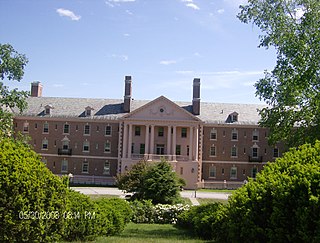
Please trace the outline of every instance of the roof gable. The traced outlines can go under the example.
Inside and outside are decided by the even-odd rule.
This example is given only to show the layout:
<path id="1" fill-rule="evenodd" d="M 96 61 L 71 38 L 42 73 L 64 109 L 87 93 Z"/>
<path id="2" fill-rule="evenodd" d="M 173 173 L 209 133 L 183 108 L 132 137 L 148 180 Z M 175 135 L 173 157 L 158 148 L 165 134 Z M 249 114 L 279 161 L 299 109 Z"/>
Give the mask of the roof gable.
<path id="1" fill-rule="evenodd" d="M 143 120 L 172 120 L 195 121 L 200 121 L 200 119 L 196 117 L 167 98 L 163 96 L 161 96 L 151 101 L 135 110 L 128 114 L 123 117 L 124 118 Z"/>

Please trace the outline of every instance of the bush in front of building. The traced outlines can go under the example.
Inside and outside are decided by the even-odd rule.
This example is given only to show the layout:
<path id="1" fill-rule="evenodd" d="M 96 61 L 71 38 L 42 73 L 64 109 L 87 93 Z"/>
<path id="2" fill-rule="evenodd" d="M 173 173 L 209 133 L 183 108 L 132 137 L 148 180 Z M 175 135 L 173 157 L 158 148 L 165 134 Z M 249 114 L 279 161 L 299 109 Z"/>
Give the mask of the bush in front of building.
<path id="1" fill-rule="evenodd" d="M 10 138 L 1 138 L 0 141 L 0 242 L 45 242 L 56 241 L 60 239 L 64 226 L 64 222 L 63 213 L 66 209 L 67 193 L 67 189 L 59 177 L 52 174 L 41 161 L 39 156 L 28 145 L 21 141 Z"/>
<path id="2" fill-rule="evenodd" d="M 172 169 L 172 167 L 167 161 L 163 160 L 160 162 L 150 163 L 145 161 L 141 161 L 134 165 L 132 167 L 128 172 L 122 175 L 118 175 L 117 180 L 117 184 L 118 188 L 127 192 L 133 192 L 132 200 L 151 200 L 153 204 L 173 204 L 181 202 L 181 197 L 179 192 L 180 188 L 183 183 L 183 180 L 177 176 L 177 175 Z"/>
<path id="3" fill-rule="evenodd" d="M 131 207 L 133 212 L 132 218 L 132 222 L 137 223 L 148 223 L 153 224 L 151 223 L 164 224 L 176 224 L 179 215 L 188 210 L 189 210 L 190 206 L 181 204 L 172 205 L 168 204 L 161 204 L 153 205 L 151 200 L 136 200 L 129 203 Z"/>
<path id="4" fill-rule="evenodd" d="M 241 188 L 236 191 L 229 201 L 227 208 L 224 226 L 224 231 L 221 235 L 226 241 L 235 242 L 316 242 L 320 242 L 320 143 L 318 140 L 314 146 L 307 144 L 303 145 L 297 149 L 292 149 L 273 163 L 268 163 L 258 175 L 255 181 L 251 180 Z"/>
<path id="5" fill-rule="evenodd" d="M 107 199 L 105 198 L 93 201 L 87 196 L 78 192 L 70 190 L 68 194 L 68 210 L 66 211 L 64 216 L 65 220 L 64 240 L 73 241 L 82 240 L 80 241 L 89 240 L 93 240 L 98 236 L 110 236 L 122 232 L 126 224 L 130 221 L 132 213 L 129 203 L 121 199 Z"/>
<path id="6" fill-rule="evenodd" d="M 220 203 L 212 203 L 210 204 L 206 204 L 198 206 L 192 206 L 189 210 L 185 211 L 178 216 L 177 221 L 177 227 L 187 229 L 195 235 L 202 238 L 207 240 L 216 238 L 215 236 L 220 234 L 221 228 L 221 224 L 224 213 L 225 206 Z"/>
<path id="7" fill-rule="evenodd" d="M 237 190 L 231 197 L 226 206 L 220 206 L 212 205 L 195 207 L 180 216 L 177 225 L 189 229 L 193 229 L 196 234 L 201 237 L 215 240 L 217 242 L 320 242 L 320 143 L 318 140 L 314 146 L 307 144 L 302 146 L 297 149 L 292 149 L 281 158 L 272 163 L 268 163 L 264 168 L 257 176 L 256 180 L 249 179 L 249 182 Z M 212 230 L 211 236 L 210 229 Z"/>

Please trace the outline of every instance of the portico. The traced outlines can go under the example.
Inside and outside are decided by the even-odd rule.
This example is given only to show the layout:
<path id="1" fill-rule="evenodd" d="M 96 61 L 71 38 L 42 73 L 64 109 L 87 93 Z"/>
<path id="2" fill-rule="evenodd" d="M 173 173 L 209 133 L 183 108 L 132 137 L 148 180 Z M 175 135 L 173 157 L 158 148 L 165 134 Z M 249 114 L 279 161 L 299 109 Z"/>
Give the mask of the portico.
<path id="1" fill-rule="evenodd" d="M 121 158 L 121 163 L 119 163 L 119 169 L 120 173 L 124 172 L 134 164 L 141 160 L 156 162 L 164 159 L 171 163 L 177 174 L 186 179 L 190 185 L 186 186 L 192 188 L 197 183 L 199 170 L 199 135 L 199 130 L 202 123 L 199 119 L 166 98 L 161 96 L 129 114 L 124 116 L 119 136 L 122 137 Z"/>

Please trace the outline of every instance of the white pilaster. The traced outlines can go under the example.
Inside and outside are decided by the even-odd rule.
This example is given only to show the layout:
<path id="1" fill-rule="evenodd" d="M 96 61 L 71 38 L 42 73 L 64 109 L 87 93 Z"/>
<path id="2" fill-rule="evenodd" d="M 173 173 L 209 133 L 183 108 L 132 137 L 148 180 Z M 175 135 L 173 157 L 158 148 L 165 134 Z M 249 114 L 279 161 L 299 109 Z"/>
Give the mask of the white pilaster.
<path id="1" fill-rule="evenodd" d="M 151 125 L 151 131 L 150 146 L 150 150 L 149 154 L 152 154 L 153 156 L 154 152 L 154 135 L 155 125 Z"/>
<path id="2" fill-rule="evenodd" d="M 132 124 L 129 124 L 129 132 L 128 147 L 128 158 L 132 159 L 131 158 L 132 150 Z"/>
<path id="3" fill-rule="evenodd" d="M 145 155 L 148 155 L 149 153 L 149 125 L 146 125 L 145 136 Z"/>
<path id="4" fill-rule="evenodd" d="M 190 138 L 189 143 L 189 161 L 192 161 L 193 159 L 193 128 L 192 125 L 189 129 L 190 133 L 189 131 L 189 140 Z"/>
<path id="5" fill-rule="evenodd" d="M 123 142 L 123 153 L 122 158 L 127 158 L 127 151 L 128 137 L 127 139 L 128 135 L 128 128 L 126 123 L 124 121 L 124 132 L 123 139 L 122 144 Z"/>
<path id="6" fill-rule="evenodd" d="M 197 127 L 193 130 L 195 130 L 195 161 L 198 161 L 199 149 L 199 128 Z"/>
<path id="7" fill-rule="evenodd" d="M 176 126 L 173 126 L 173 136 L 172 141 L 173 139 L 172 144 L 172 148 L 173 160 L 176 161 Z"/>
<path id="8" fill-rule="evenodd" d="M 169 156 L 169 160 L 171 160 L 171 155 L 170 157 L 171 153 L 171 126 L 168 126 L 167 139 L 167 155 Z"/>

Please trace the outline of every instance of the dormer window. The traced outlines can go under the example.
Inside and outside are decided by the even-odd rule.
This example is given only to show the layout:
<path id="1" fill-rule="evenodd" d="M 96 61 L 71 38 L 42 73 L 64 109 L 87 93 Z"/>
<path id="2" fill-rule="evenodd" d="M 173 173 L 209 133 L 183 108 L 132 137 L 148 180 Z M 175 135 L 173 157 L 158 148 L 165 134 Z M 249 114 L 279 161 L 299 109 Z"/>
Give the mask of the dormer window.
<path id="1" fill-rule="evenodd" d="M 89 106 L 85 108 L 85 116 L 88 117 L 92 115 L 92 110 L 95 110 L 91 107 Z"/>
<path id="2" fill-rule="evenodd" d="M 238 120 L 238 113 L 236 112 L 234 112 L 230 114 L 231 122 L 237 122 Z"/>
<path id="3" fill-rule="evenodd" d="M 45 111 L 45 115 L 50 115 L 51 113 L 51 109 L 53 109 L 55 108 L 51 105 L 47 105 L 46 104 L 45 109 L 44 113 Z"/>

